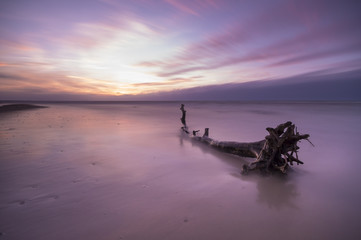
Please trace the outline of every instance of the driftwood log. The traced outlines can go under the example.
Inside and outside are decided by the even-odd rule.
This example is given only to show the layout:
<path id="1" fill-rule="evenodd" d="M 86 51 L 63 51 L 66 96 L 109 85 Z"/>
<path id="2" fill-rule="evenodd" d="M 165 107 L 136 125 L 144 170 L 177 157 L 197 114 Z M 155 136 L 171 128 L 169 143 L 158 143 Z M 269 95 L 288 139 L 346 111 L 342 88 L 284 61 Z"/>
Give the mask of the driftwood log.
<path id="1" fill-rule="evenodd" d="M 286 174 L 288 167 L 294 163 L 303 164 L 303 162 L 299 160 L 297 152 L 299 148 L 297 144 L 299 141 L 304 139 L 312 143 L 308 140 L 309 136 L 308 134 L 300 134 L 294 124 L 289 121 L 279 125 L 275 128 L 266 128 L 269 134 L 264 138 L 266 139 L 256 142 L 244 143 L 229 141 L 218 141 L 209 137 L 209 128 L 205 128 L 204 136 L 197 136 L 199 130 L 190 132 L 186 123 L 186 111 L 183 104 L 181 104 L 181 108 L 182 114 L 181 121 L 183 125 L 181 129 L 194 140 L 201 142 L 225 152 L 243 157 L 256 158 L 256 160 L 247 165 L 243 165 L 242 173 L 246 174 L 250 171 L 255 170 L 259 170 L 263 172 L 278 171 Z"/>

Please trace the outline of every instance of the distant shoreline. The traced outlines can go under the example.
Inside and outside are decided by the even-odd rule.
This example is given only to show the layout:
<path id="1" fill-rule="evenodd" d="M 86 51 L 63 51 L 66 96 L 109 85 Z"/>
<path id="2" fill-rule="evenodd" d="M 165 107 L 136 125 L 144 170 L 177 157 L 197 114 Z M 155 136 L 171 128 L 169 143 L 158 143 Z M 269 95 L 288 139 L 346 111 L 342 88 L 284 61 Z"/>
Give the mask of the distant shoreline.
<path id="1" fill-rule="evenodd" d="M 0 106 L 0 113 L 4 113 L 8 112 L 19 111 L 35 109 L 42 108 L 47 108 L 47 106 L 43 106 L 30 104 L 8 104 Z"/>
<path id="2" fill-rule="evenodd" d="M 270 101 L 264 100 L 266 101 L 254 101 L 220 100 L 222 101 L 214 100 L 188 100 L 152 101 L 146 101 L 142 100 L 138 101 L 70 101 L 56 101 L 52 100 L 48 101 L 43 100 L 39 101 L 35 101 L 31 100 L 28 101 L 24 100 L 0 100 L 0 105 L 2 104 L 5 106 L 0 106 L 0 111 L 3 111 L 2 107 L 14 105 L 19 105 L 19 109 L 15 107 L 8 107 L 11 108 L 15 108 L 14 110 L 23 110 L 37 108 L 43 108 L 47 106 L 38 106 L 37 104 L 157 104 L 178 103 L 176 104 L 185 103 L 203 103 L 207 104 L 212 103 L 217 103 L 224 104 L 228 103 L 233 104 L 268 104 L 301 104 L 361 104 L 361 101 L 334 101 L 330 100 L 320 101 L 304 101 L 300 100 L 288 101 L 279 101 L 281 100 Z"/>

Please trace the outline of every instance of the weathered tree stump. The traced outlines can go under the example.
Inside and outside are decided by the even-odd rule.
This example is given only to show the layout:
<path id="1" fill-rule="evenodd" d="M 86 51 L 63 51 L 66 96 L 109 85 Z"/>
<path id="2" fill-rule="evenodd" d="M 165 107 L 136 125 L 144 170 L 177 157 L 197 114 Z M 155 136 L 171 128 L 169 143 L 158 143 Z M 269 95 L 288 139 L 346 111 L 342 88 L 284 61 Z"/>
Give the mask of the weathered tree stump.
<path id="1" fill-rule="evenodd" d="M 286 174 L 287 168 L 294 163 L 303 164 L 298 158 L 297 152 L 299 148 L 297 144 L 299 141 L 304 139 L 312 143 L 308 140 L 309 136 L 308 134 L 300 134 L 294 124 L 289 121 L 279 125 L 275 128 L 266 128 L 269 134 L 264 138 L 266 139 L 256 142 L 244 143 L 228 141 L 218 141 L 209 137 L 209 129 L 206 127 L 203 136 L 197 136 L 198 131 L 193 131 L 191 136 L 186 123 L 186 112 L 184 108 L 184 104 L 181 104 L 181 108 L 182 114 L 181 121 L 183 125 L 181 129 L 194 140 L 201 142 L 225 152 L 243 157 L 256 158 L 256 160 L 247 165 L 243 165 L 242 173 L 247 173 L 253 170 L 259 170 L 263 172 L 267 172 L 276 170 Z"/>

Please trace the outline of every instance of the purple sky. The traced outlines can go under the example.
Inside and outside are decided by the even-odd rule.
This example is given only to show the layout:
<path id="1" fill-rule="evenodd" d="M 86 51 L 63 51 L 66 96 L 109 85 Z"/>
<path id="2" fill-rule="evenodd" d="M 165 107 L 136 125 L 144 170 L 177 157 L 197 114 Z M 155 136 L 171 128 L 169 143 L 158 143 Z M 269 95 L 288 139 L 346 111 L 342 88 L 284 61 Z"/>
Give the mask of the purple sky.
<path id="1" fill-rule="evenodd" d="M 120 0 L 0 0 L 0 99 L 25 100 L 39 99 L 60 100 L 86 99 L 90 100 L 125 99 L 122 95 L 149 94 L 166 91 L 184 92 L 186 88 L 205 87 L 212 85 L 238 84 L 255 81 L 274 81 L 278 79 L 294 80 L 296 76 L 304 76 L 308 73 L 323 72 L 326 79 L 332 74 L 339 76 L 348 72 L 357 72 L 361 67 L 361 1 L 339 0 L 267 0 L 262 1 L 252 0 L 225 1 L 217 0 Z M 324 85 L 327 89 L 327 79 L 323 80 Z"/>

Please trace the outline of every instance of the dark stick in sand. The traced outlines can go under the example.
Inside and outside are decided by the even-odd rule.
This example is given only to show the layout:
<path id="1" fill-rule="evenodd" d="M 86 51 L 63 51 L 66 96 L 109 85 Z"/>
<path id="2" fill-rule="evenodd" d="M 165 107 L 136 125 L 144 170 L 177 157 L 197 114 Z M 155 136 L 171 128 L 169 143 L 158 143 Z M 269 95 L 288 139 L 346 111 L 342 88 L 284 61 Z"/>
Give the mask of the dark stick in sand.
<path id="1" fill-rule="evenodd" d="M 309 135 L 307 134 L 301 134 L 295 129 L 297 129 L 291 121 L 279 125 L 275 128 L 265 128 L 269 133 L 264 140 L 256 142 L 245 143 L 225 141 L 218 141 L 209 137 L 209 130 L 207 127 L 202 137 L 196 135 L 199 130 L 192 132 L 191 138 L 197 141 L 199 141 L 216 148 L 222 151 L 244 157 L 256 158 L 256 160 L 247 165 L 243 165 L 243 173 L 247 173 L 252 170 L 260 170 L 263 172 L 268 172 L 272 170 L 277 170 L 286 173 L 288 167 L 295 162 L 298 164 L 304 164 L 298 158 L 297 152 L 299 148 L 297 144 L 299 141 L 304 139 L 308 141 Z M 183 125 L 182 130 L 189 135 L 188 128 L 186 124 L 186 112 L 184 108 L 184 104 L 182 104 L 180 109 L 182 112 L 182 116 L 181 121 Z"/>

